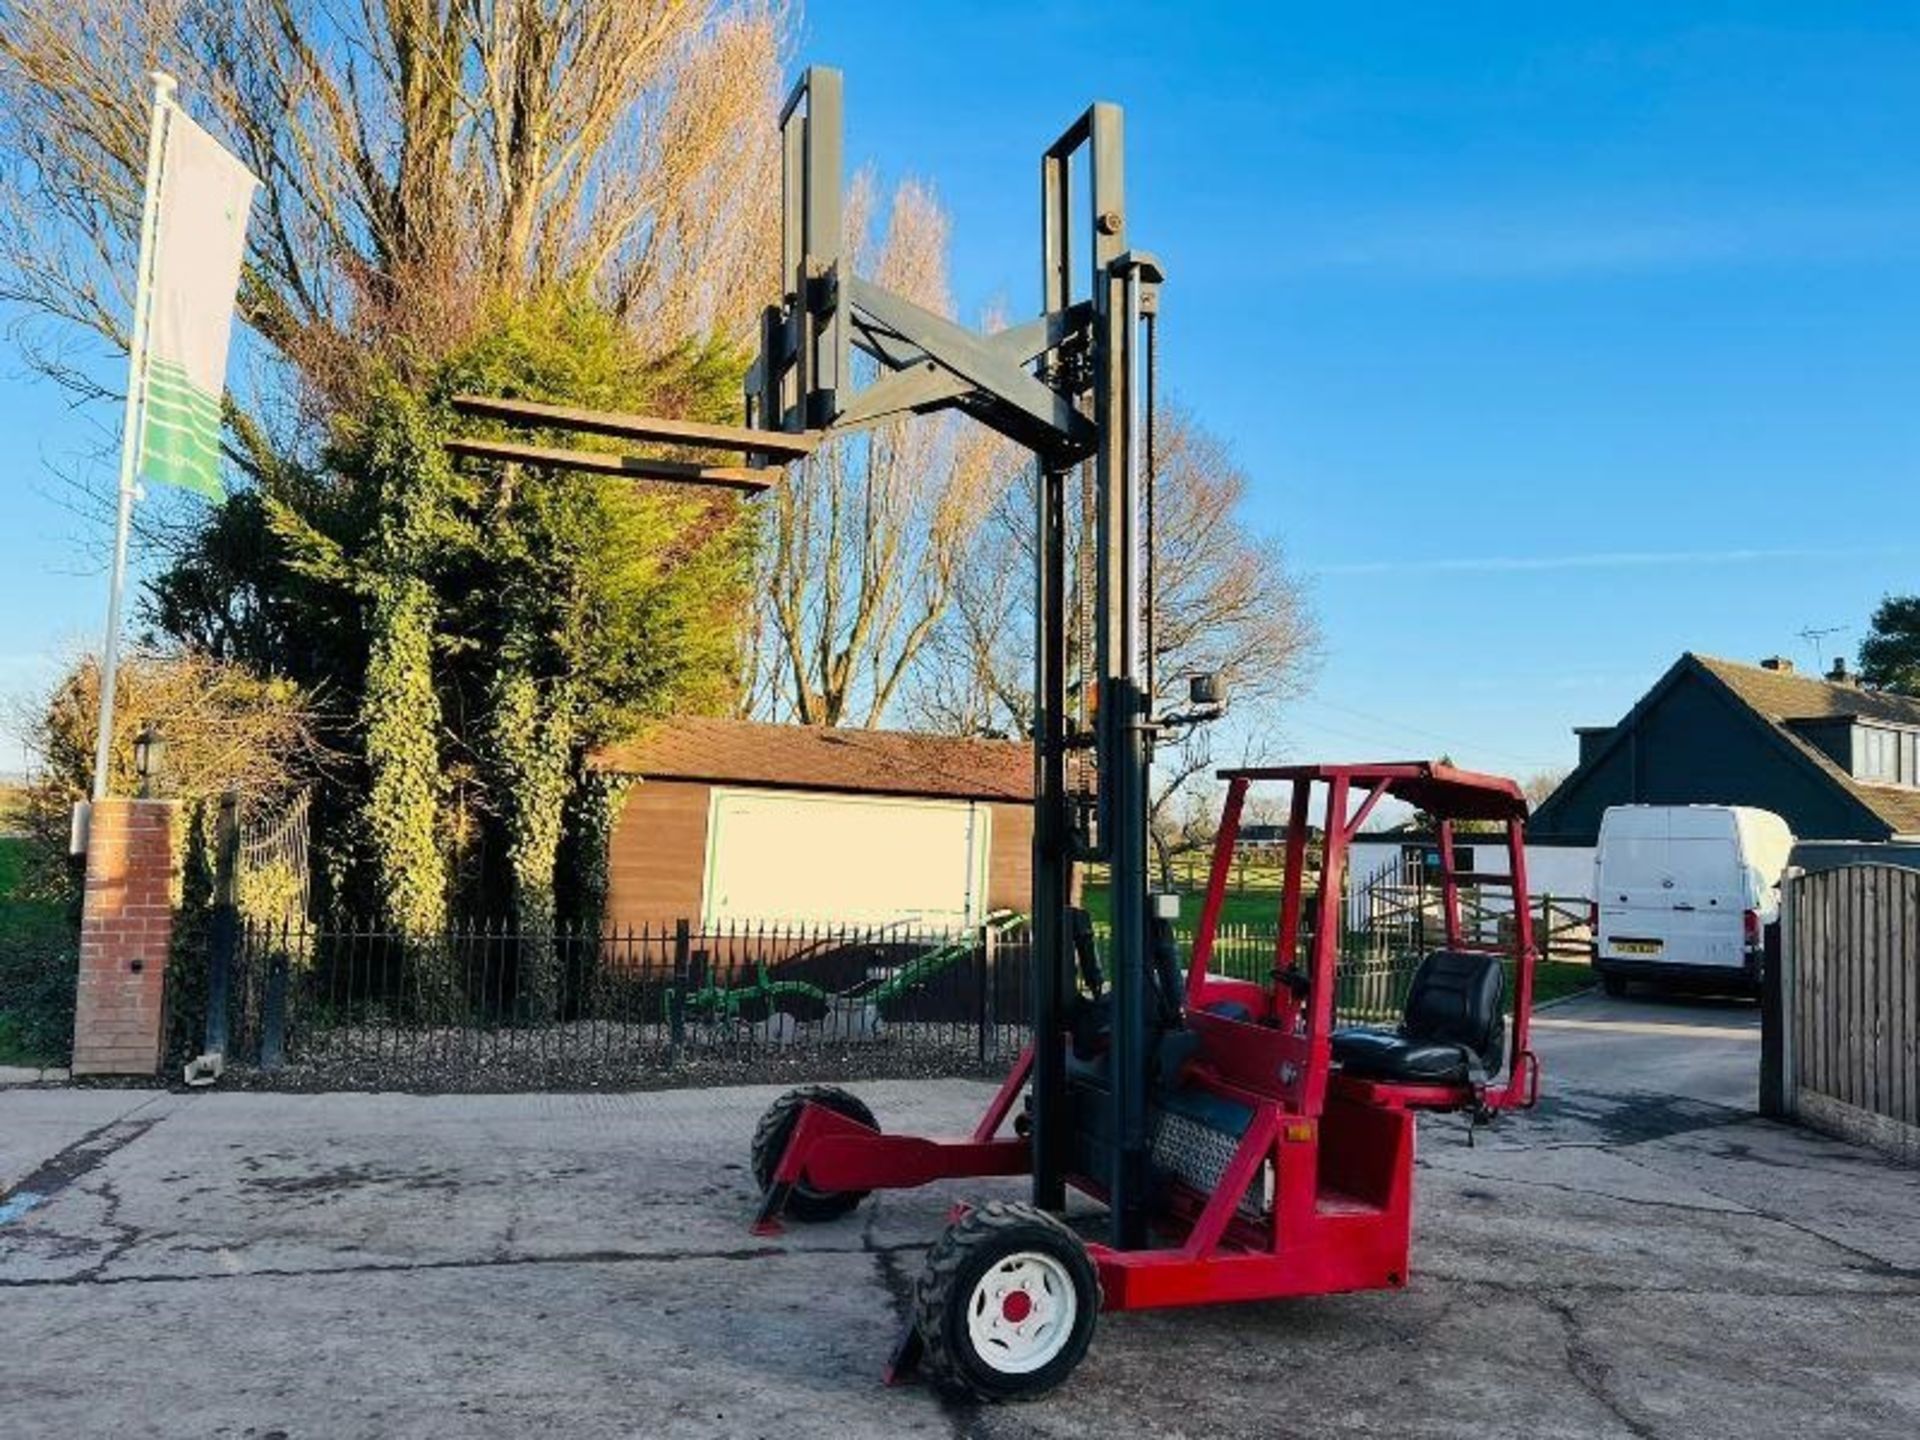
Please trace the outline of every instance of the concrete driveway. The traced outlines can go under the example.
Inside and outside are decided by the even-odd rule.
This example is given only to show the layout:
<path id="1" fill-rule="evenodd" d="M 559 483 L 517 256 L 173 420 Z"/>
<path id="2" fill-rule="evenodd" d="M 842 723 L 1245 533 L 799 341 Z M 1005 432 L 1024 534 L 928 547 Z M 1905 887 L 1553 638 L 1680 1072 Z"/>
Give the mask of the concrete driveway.
<path id="1" fill-rule="evenodd" d="M 958 1194 L 1018 1193 L 1003 1183 L 885 1196 L 847 1220 L 766 1243 L 748 1236 L 747 1136 L 773 1089 L 504 1097 L 312 1096 L 37 1090 L 0 1095 L 0 1436 L 35 1436 L 909 1436 L 1452 1436 L 1889 1437 L 1920 1432 L 1920 1178 L 1845 1146 L 1750 1118 L 1758 1033 L 1750 1007 L 1590 999 L 1542 1016 L 1549 1099 L 1470 1148 L 1458 1121 L 1424 1129 L 1415 1276 L 1408 1292 L 1107 1318 L 1076 1380 L 1037 1405 L 978 1410 L 944 1408 L 920 1387 L 886 1390 L 876 1381 L 925 1244 Z M 959 1130 L 971 1122 L 989 1087 L 942 1082 L 858 1086 L 888 1126 Z"/>

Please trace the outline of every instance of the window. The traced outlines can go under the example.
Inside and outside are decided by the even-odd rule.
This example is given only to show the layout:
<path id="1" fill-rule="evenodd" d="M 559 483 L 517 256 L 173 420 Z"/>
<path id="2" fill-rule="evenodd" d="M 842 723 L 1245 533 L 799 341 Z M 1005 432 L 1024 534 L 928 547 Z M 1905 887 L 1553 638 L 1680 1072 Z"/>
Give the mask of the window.
<path id="1" fill-rule="evenodd" d="M 1877 726 L 1858 726 L 1855 739 L 1855 778 L 1872 783 L 1920 786 L 1920 732 Z"/>
<path id="2" fill-rule="evenodd" d="M 1878 781 L 1890 778 L 1884 772 L 1884 745 L 1885 733 L 1877 728 L 1861 727 L 1856 742 L 1858 756 L 1856 773 L 1859 779 Z"/>
<path id="3" fill-rule="evenodd" d="M 1442 855 L 1439 846 L 1425 847 L 1421 857 L 1421 878 L 1428 884 L 1439 885 L 1443 879 Z M 1476 853 L 1473 846 L 1456 844 L 1453 848 L 1454 867 L 1456 874 L 1474 873 Z"/>

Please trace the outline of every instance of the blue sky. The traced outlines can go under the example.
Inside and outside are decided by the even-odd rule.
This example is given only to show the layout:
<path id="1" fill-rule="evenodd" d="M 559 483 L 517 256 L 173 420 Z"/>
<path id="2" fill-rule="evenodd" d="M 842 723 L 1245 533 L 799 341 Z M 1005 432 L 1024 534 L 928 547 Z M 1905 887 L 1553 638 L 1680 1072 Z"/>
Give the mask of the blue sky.
<path id="1" fill-rule="evenodd" d="M 1449 750 L 1458 761 L 1519 773 L 1571 762 L 1570 725 L 1615 719 L 1680 650 L 1812 661 L 1804 627 L 1851 626 L 1823 648 L 1851 651 L 1884 591 L 1920 588 L 1920 145 L 1920 10 L 1898 5 L 1221 5 L 915 4 L 812 0 L 795 57 L 846 69 L 850 157 L 931 182 L 954 215 L 956 289 L 965 307 L 1037 308 L 1037 153 L 1094 97 L 1127 107 L 1131 239 L 1165 261 L 1164 382 L 1232 445 L 1252 478 L 1250 521 L 1279 538 L 1312 587 L 1327 652 L 1311 694 L 1279 717 L 1288 750 L 1330 758 Z M 41 461 L 87 443 L 58 397 L 10 364 L 0 371 L 0 422 L 15 438 L 15 463 L 0 493 L 0 694 L 45 681 L 55 648 L 97 638 L 103 584 Z M 18 766 L 18 741 L 0 738 L 0 771 Z"/>

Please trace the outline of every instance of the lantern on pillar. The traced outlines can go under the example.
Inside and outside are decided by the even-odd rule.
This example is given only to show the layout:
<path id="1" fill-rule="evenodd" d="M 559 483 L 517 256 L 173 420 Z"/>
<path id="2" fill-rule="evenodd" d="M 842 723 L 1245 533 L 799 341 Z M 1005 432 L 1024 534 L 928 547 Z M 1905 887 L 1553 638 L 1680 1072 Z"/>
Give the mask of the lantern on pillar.
<path id="1" fill-rule="evenodd" d="M 139 732 L 134 743 L 134 764 L 139 783 L 138 788 L 139 798 L 152 798 L 158 787 L 159 779 L 164 766 L 166 743 L 158 727 L 149 721 Z"/>

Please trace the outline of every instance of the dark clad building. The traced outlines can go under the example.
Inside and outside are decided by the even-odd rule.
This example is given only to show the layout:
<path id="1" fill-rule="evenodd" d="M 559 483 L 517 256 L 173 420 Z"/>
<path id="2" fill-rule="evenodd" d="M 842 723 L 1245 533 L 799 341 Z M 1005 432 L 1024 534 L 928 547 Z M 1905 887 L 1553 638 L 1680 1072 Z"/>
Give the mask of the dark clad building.
<path id="1" fill-rule="evenodd" d="M 1679 659 L 1616 726 L 1578 728 L 1580 764 L 1533 813 L 1528 839 L 1544 845 L 1594 845 L 1603 811 L 1614 805 L 1711 803 L 1755 806 L 1780 814 L 1800 839 L 1879 841 L 1920 838 L 1920 699 L 1863 688 L 1839 667 L 1827 677 L 1800 676 L 1785 659 L 1750 665 L 1688 653 Z"/>

